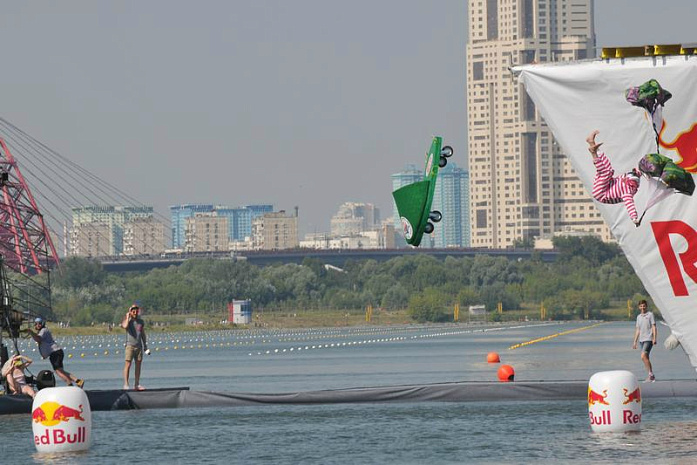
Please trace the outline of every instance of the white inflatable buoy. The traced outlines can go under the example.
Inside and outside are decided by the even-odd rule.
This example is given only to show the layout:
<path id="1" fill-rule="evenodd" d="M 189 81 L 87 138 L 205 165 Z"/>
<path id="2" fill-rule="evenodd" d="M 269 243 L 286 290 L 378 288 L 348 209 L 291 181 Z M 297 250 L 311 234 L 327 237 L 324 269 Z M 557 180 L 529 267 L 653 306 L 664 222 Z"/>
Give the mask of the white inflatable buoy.
<path id="1" fill-rule="evenodd" d="M 636 376 L 629 371 L 619 370 L 595 373 L 589 380 L 588 395 L 589 418 L 591 427 L 594 432 L 623 432 L 640 430 L 641 424 L 642 407 L 641 392 Z"/>
<path id="2" fill-rule="evenodd" d="M 75 387 L 58 387 L 56 388 L 44 388 L 37 393 L 32 404 L 32 427 L 36 449 L 40 452 L 64 452 L 86 450 L 91 446 L 91 411 L 89 401 L 86 394 L 82 389 Z"/>

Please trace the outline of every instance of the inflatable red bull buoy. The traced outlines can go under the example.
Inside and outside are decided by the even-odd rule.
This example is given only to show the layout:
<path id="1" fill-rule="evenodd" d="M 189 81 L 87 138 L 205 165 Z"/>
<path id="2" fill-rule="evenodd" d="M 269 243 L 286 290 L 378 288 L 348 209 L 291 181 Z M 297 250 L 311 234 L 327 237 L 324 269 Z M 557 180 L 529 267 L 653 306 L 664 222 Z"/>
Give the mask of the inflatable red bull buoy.
<path id="1" fill-rule="evenodd" d="M 67 452 L 85 450 L 91 446 L 91 411 L 88 397 L 82 389 L 75 387 L 42 388 L 36 395 L 32 405 L 32 427 L 36 449 L 40 452 Z"/>
<path id="2" fill-rule="evenodd" d="M 636 376 L 629 371 L 619 370 L 595 373 L 590 379 L 588 387 L 588 398 L 589 418 L 591 427 L 594 432 L 623 432 L 640 430 L 642 410 L 641 391 Z"/>
<path id="3" fill-rule="evenodd" d="M 490 352 L 487 356 L 487 362 L 490 363 L 500 363 L 500 358 L 498 353 L 494 352 Z"/>

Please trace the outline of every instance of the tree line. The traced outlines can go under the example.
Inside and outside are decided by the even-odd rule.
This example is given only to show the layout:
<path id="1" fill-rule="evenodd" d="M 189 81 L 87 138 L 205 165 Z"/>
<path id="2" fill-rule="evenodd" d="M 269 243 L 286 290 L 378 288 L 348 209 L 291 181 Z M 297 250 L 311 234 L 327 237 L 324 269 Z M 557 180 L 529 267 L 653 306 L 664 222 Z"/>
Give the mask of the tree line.
<path id="1" fill-rule="evenodd" d="M 373 260 L 347 261 L 342 269 L 327 268 L 317 259 L 305 259 L 302 264 L 283 264 L 261 267 L 241 261 L 206 259 L 192 259 L 179 266 L 147 271 L 118 274 L 105 272 L 98 261 L 74 257 L 65 260 L 53 279 L 53 318 L 80 324 L 119 322 L 126 306 L 137 300 L 152 314 L 224 314 L 227 303 L 235 299 L 251 299 L 255 310 L 273 311 L 338 309 L 357 310 L 369 305 L 386 309 L 408 309 L 415 321 L 445 321 L 451 317 L 454 304 L 462 306 L 484 304 L 490 310 L 501 304 L 504 311 L 518 309 L 525 305 L 545 305 L 547 316 L 558 319 L 583 316 L 599 317 L 601 311 L 613 302 L 644 297 L 647 293 L 618 247 L 591 237 L 555 239 L 554 246 L 561 254 L 554 263 L 546 263 L 533 253 L 531 259 L 515 261 L 506 258 L 483 255 L 461 258 L 447 257 L 443 261 L 427 255 L 397 257 L 383 262 Z"/>

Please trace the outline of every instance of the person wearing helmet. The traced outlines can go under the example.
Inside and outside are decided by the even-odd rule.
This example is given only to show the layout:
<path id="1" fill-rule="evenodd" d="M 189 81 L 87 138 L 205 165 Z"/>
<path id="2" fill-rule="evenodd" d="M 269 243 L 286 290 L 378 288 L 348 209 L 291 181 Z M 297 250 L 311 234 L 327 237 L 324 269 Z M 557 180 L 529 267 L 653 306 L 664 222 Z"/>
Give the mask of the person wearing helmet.
<path id="1" fill-rule="evenodd" d="M 54 340 L 50 331 L 46 326 L 43 318 L 37 317 L 34 322 L 34 327 L 35 331 L 29 330 L 28 331 L 32 338 L 36 341 L 39 346 L 39 352 L 43 359 L 49 358 L 51 364 L 56 374 L 70 386 L 75 384 L 82 389 L 85 381 L 76 377 L 65 370 L 63 365 L 64 353 L 62 349 Z"/>

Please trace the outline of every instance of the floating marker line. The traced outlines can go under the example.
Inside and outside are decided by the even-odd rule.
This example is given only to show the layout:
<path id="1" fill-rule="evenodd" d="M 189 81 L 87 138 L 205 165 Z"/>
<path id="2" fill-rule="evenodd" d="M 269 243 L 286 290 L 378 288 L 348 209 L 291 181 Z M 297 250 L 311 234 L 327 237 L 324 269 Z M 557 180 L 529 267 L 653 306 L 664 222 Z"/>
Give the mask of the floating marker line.
<path id="1" fill-rule="evenodd" d="M 539 342 L 545 341 L 556 337 L 573 333 L 593 328 L 605 323 L 603 322 L 592 325 L 573 329 L 543 337 L 528 341 L 513 345 L 508 348 L 508 350 L 512 350 Z"/>

